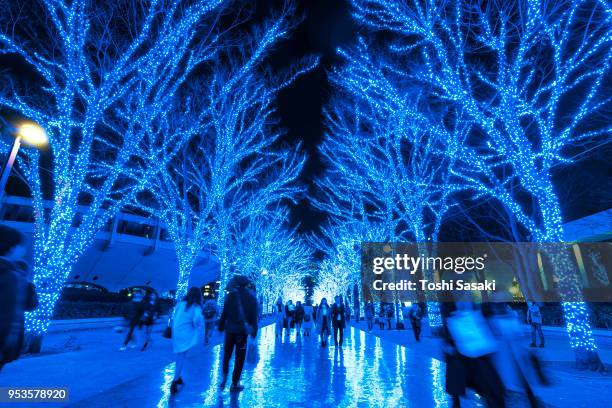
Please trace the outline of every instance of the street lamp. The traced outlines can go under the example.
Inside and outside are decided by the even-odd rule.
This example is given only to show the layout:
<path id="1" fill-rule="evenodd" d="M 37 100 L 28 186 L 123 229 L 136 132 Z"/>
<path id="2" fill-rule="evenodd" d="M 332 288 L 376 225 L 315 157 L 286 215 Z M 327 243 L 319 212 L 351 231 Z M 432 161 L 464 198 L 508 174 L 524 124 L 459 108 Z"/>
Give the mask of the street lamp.
<path id="1" fill-rule="evenodd" d="M 2 170 L 0 178 L 0 199 L 3 197 L 6 184 L 21 144 L 21 140 L 28 144 L 39 148 L 48 145 L 48 137 L 44 129 L 36 123 L 31 121 L 25 121 L 14 127 L 8 124 L 9 129 L 13 127 L 14 140 L 13 144 Z"/>

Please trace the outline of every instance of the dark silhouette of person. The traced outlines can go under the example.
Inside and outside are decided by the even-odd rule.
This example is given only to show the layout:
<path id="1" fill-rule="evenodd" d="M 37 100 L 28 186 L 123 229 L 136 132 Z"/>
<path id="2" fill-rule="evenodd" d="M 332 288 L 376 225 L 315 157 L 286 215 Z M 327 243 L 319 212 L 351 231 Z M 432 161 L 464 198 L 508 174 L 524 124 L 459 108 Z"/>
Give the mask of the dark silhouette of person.
<path id="1" fill-rule="evenodd" d="M 223 378 L 219 388 L 225 388 L 229 371 L 229 362 L 235 348 L 236 351 L 235 356 L 234 369 L 232 375 L 232 384 L 230 390 L 232 392 L 237 392 L 241 391 L 245 388 L 239 383 L 246 355 L 247 345 L 247 338 L 250 334 L 253 338 L 256 336 L 258 328 L 258 303 L 256 298 L 249 289 L 250 280 L 244 276 L 236 275 L 230 281 L 227 288 L 230 292 L 226 295 L 219 322 L 219 330 L 225 332 L 223 363 L 222 366 Z"/>
<path id="2" fill-rule="evenodd" d="M 334 333 L 334 343 L 336 347 L 342 347 L 343 343 L 343 332 L 346 325 L 345 308 L 341 296 L 336 296 L 335 302 L 332 306 L 331 312 L 332 324 L 333 329 Z"/>
<path id="3" fill-rule="evenodd" d="M 19 358 L 23 349 L 25 334 L 25 312 L 35 310 L 38 304 L 34 286 L 28 279 L 29 271 L 28 264 L 21 258 L 26 254 L 25 243 L 25 236 L 15 229 L 4 225 L 0 225 L 0 370 L 6 364 Z"/>

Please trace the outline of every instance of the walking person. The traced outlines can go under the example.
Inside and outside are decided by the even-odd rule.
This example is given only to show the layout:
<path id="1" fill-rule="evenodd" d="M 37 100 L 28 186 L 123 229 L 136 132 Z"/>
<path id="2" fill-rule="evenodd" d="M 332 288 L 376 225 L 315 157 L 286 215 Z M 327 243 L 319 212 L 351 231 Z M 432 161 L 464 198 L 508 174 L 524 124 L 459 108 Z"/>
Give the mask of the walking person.
<path id="1" fill-rule="evenodd" d="M 27 263 L 21 259 L 26 254 L 25 238 L 18 230 L 0 224 L 0 370 L 6 364 L 19 358 L 23 349 L 25 334 L 25 312 L 34 310 L 39 306 L 34 286 L 29 280 L 29 269 Z"/>
<path id="2" fill-rule="evenodd" d="M 304 312 L 304 307 L 300 301 L 299 300 L 296 304 L 294 315 L 295 319 L 295 325 L 297 333 L 297 335 L 301 335 L 302 327 L 303 320 L 305 311 Z"/>
<path id="3" fill-rule="evenodd" d="M 232 279 L 228 285 L 229 292 L 226 296 L 219 321 L 219 331 L 225 331 L 224 350 L 222 368 L 223 377 L 219 388 L 224 389 L 227 382 L 227 378 L 229 373 L 229 362 L 235 348 L 236 351 L 230 391 L 233 393 L 242 391 L 245 388 L 239 383 L 246 355 L 247 347 L 247 338 L 249 335 L 255 338 L 257 334 L 258 326 L 258 308 L 257 299 L 248 288 L 250 284 L 250 280 L 244 276 L 236 275 Z"/>
<path id="4" fill-rule="evenodd" d="M 135 348 L 134 331 L 136 327 L 141 328 L 143 323 L 142 320 L 147 302 L 150 300 L 150 293 L 147 291 L 143 298 L 139 291 L 135 291 L 133 294 L 133 300 L 131 303 L 131 311 L 129 317 L 129 329 L 123 344 L 120 349 L 120 351 L 125 351 L 129 344 L 131 348 Z"/>
<path id="5" fill-rule="evenodd" d="M 412 328 L 415 339 L 418 343 L 420 340 L 421 328 L 422 318 L 423 316 L 420 308 L 417 303 L 413 303 L 408 313 L 408 317 Z"/>
<path id="6" fill-rule="evenodd" d="M 528 306 L 527 315 L 527 323 L 531 325 L 531 336 L 532 340 L 530 346 L 531 347 L 536 347 L 536 331 L 539 336 L 540 340 L 539 348 L 543 348 L 545 344 L 544 339 L 542 328 L 542 318 L 540 309 L 538 305 L 534 302 L 529 302 Z"/>
<path id="7" fill-rule="evenodd" d="M 285 312 L 287 320 L 287 335 L 290 335 L 291 331 L 291 330 L 295 325 L 295 307 L 292 301 L 293 300 L 288 300 L 288 301 L 285 307 Z"/>
<path id="8" fill-rule="evenodd" d="M 203 325 L 202 302 L 202 295 L 200 289 L 196 287 L 192 287 L 180 303 L 176 306 L 173 319 L 172 336 L 173 349 L 177 356 L 174 378 L 170 390 L 172 394 L 178 392 L 178 385 L 185 384 L 181 376 L 187 352 L 199 343 L 201 330 Z"/>
<path id="9" fill-rule="evenodd" d="M 161 309 L 156 294 L 151 292 L 148 298 L 148 301 L 144 303 L 143 308 L 142 324 L 144 325 L 145 329 L 145 340 L 141 349 L 141 351 L 145 351 L 152 341 L 152 331 L 155 321 L 161 314 Z"/>
<path id="10" fill-rule="evenodd" d="M 493 354 L 497 348 L 496 341 L 479 310 L 472 309 L 473 304 L 461 302 L 442 302 L 441 307 L 441 314 L 443 321 L 443 348 L 446 364 L 446 379 L 445 384 L 446 392 L 452 397 L 452 408 L 460 408 L 461 404 L 460 399 L 466 395 L 466 390 L 471 389 L 481 396 L 488 408 L 505 408 L 505 394 L 503 384 L 492 360 Z"/>
<path id="11" fill-rule="evenodd" d="M 302 327 L 304 331 L 304 336 L 309 337 L 310 337 L 311 332 L 314 327 L 314 312 L 313 308 L 310 304 L 310 301 L 307 301 L 306 305 L 304 306 L 304 310 L 303 323 Z"/>
<path id="12" fill-rule="evenodd" d="M 335 302 L 331 309 L 332 323 L 334 334 L 334 341 L 335 347 L 342 347 L 343 343 L 343 334 L 346 324 L 345 307 L 341 296 L 335 296 Z"/>
<path id="13" fill-rule="evenodd" d="M 391 330 L 391 322 L 394 316 L 394 314 L 393 307 L 390 305 L 386 305 L 385 310 L 386 319 L 388 324 L 388 330 Z"/>
<path id="14" fill-rule="evenodd" d="M 368 331 L 372 331 L 374 323 L 374 317 L 375 313 L 374 306 L 372 302 L 367 302 L 364 308 L 365 315 L 368 329 Z"/>
<path id="15" fill-rule="evenodd" d="M 319 332 L 321 340 L 321 346 L 323 347 L 327 346 L 327 342 L 331 331 L 331 311 L 326 298 L 323 298 L 318 308 L 317 313 L 316 327 Z"/>
<path id="16" fill-rule="evenodd" d="M 216 321 L 218 313 L 217 305 L 215 300 L 211 298 L 206 301 L 203 308 L 203 313 L 205 322 L 204 326 L 205 330 L 204 334 L 205 344 L 208 344 L 213 333 L 214 329 L 214 325 Z"/>
<path id="17" fill-rule="evenodd" d="M 281 297 L 279 297 L 276 302 L 274 310 L 275 316 L 275 332 L 276 338 L 282 338 L 283 329 L 286 325 L 286 320 L 285 309 Z"/>
<path id="18" fill-rule="evenodd" d="M 384 321 L 385 317 L 385 306 L 381 303 L 379 310 L 378 319 L 378 323 L 380 330 L 384 330 L 385 325 Z"/>

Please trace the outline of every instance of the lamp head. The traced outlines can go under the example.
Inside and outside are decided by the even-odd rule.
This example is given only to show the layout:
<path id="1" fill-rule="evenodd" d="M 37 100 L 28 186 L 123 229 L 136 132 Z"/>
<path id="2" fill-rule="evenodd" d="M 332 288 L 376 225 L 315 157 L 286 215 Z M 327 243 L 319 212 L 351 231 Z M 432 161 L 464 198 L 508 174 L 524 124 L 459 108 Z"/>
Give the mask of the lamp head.
<path id="1" fill-rule="evenodd" d="M 25 142 L 31 145 L 39 147 L 48 145 L 48 137 L 45 131 L 41 126 L 34 122 L 28 121 L 23 122 L 16 126 L 16 135 L 20 136 Z"/>

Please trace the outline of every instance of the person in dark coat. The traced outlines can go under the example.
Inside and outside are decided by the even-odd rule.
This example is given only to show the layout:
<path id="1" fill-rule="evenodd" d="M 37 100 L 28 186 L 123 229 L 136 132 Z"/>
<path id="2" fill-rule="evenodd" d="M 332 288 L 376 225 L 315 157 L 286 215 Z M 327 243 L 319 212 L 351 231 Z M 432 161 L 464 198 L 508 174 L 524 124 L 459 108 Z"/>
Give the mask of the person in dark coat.
<path id="1" fill-rule="evenodd" d="M 420 341 L 421 325 L 422 318 L 423 316 L 420 307 L 417 303 L 413 303 L 408 313 L 408 317 L 411 324 L 414 336 L 416 341 L 418 342 Z"/>
<path id="2" fill-rule="evenodd" d="M 440 309 L 443 322 L 442 337 L 444 341 L 443 349 L 446 363 L 446 392 L 452 397 L 452 408 L 460 408 L 460 398 L 466 394 L 466 389 L 470 388 L 482 396 L 487 407 L 504 408 L 505 404 L 503 383 L 491 360 L 491 355 L 485 355 L 478 357 L 468 357 L 460 353 L 448 327 L 448 319 L 458 310 L 457 303 L 443 302 Z"/>
<path id="3" fill-rule="evenodd" d="M 125 351 L 128 345 L 133 339 L 133 334 L 136 327 L 141 328 L 143 324 L 143 316 L 146 308 L 151 296 L 148 290 L 142 299 L 140 299 L 136 296 L 133 298 L 129 320 L 129 329 L 123 344 L 120 349 L 120 351 Z M 133 348 L 136 346 L 132 343 L 129 348 Z"/>
<path id="4" fill-rule="evenodd" d="M 331 317 L 331 309 L 328 304 L 326 298 L 322 298 L 321 302 L 317 310 L 316 328 L 319 332 L 321 340 L 321 346 L 326 348 L 327 344 L 328 336 L 330 335 L 331 327 L 330 321 Z"/>
<path id="5" fill-rule="evenodd" d="M 219 321 L 219 330 L 225 332 L 223 364 L 222 365 L 223 378 L 219 388 L 225 388 L 229 371 L 229 363 L 235 347 L 236 348 L 234 367 L 232 378 L 231 392 L 238 392 L 244 389 L 239 383 L 246 355 L 247 347 L 247 338 L 250 334 L 254 339 L 256 337 L 258 328 L 258 303 L 256 298 L 248 288 L 250 284 L 249 279 L 241 275 L 237 275 L 232 278 L 228 285 L 229 292 L 226 296 Z"/>
<path id="6" fill-rule="evenodd" d="M 21 259 L 26 253 L 24 236 L 17 230 L 8 226 L 0 225 L 0 371 L 6 363 L 19 359 L 23 348 L 25 329 L 25 311 L 33 311 L 38 305 L 34 285 L 28 281 L 29 269 L 27 264 Z"/>
<path id="7" fill-rule="evenodd" d="M 331 313 L 332 321 L 332 325 L 334 333 L 334 343 L 336 347 L 342 347 L 343 341 L 343 332 L 346 325 L 346 314 L 345 307 L 342 301 L 342 296 L 335 296 L 335 302 L 332 306 Z"/>
<path id="8" fill-rule="evenodd" d="M 145 341 L 141 349 L 144 352 L 150 344 L 152 340 L 152 332 L 155 321 L 161 314 L 161 309 L 156 293 L 149 292 L 148 300 L 143 305 L 143 314 L 141 318 L 141 323 L 145 328 Z"/>
<path id="9" fill-rule="evenodd" d="M 367 302 L 364 308 L 367 325 L 369 331 L 372 331 L 373 326 L 374 322 L 373 322 L 375 314 L 375 311 L 374 306 L 372 302 Z"/>
<path id="10" fill-rule="evenodd" d="M 304 319 L 304 308 L 301 302 L 299 300 L 296 304 L 295 310 L 294 314 L 295 324 L 297 335 L 301 335 L 303 319 Z"/>

